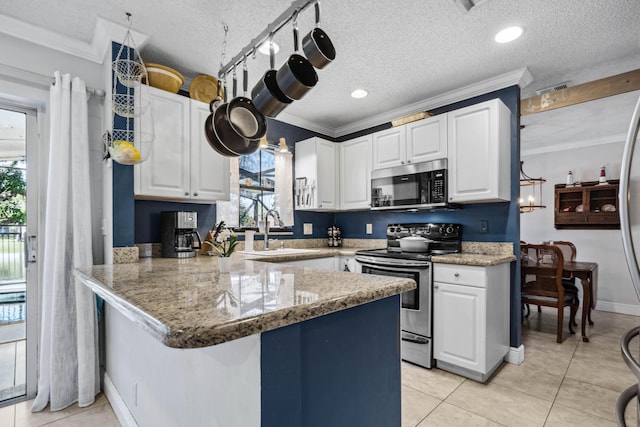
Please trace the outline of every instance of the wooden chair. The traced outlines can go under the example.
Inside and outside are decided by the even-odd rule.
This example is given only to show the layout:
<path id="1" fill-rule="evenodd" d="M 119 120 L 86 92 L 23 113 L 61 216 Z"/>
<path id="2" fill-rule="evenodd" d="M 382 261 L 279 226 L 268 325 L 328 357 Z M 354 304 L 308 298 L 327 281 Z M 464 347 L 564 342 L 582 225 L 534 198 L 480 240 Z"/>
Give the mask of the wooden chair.
<path id="1" fill-rule="evenodd" d="M 562 250 L 554 245 L 527 245 L 521 246 L 522 261 L 521 266 L 521 299 L 523 304 L 531 304 L 542 306 L 555 307 L 557 311 L 557 342 L 562 343 L 564 312 L 566 306 L 570 306 L 569 332 L 574 334 L 573 326 L 578 307 L 577 292 L 565 289 L 562 282 L 563 265 L 564 261 Z"/>

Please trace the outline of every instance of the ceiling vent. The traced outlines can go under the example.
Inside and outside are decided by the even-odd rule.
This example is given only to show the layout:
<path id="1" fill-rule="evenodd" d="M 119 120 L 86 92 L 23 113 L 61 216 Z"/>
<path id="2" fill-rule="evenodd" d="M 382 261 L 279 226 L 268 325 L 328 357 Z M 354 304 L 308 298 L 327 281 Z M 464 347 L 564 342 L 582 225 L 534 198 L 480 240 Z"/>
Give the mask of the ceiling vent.
<path id="1" fill-rule="evenodd" d="M 540 95 L 560 90 L 565 89 L 569 87 L 571 82 L 570 81 L 566 81 L 566 82 L 559 83 L 548 87 L 536 90 L 535 94 Z"/>

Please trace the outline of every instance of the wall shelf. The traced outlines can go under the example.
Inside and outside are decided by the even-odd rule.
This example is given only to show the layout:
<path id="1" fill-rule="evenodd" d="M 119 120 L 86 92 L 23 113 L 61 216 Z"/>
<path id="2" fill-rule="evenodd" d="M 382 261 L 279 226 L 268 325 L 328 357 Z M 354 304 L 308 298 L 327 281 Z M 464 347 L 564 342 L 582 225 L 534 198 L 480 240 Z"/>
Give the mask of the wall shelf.
<path id="1" fill-rule="evenodd" d="M 555 184 L 555 219 L 554 223 L 556 229 L 620 229 L 619 206 L 619 180 L 609 180 L 607 184 L 601 185 L 596 181 L 583 182 L 581 186 L 568 187 L 564 184 Z M 611 206 L 615 207 L 615 211 L 608 211 Z"/>

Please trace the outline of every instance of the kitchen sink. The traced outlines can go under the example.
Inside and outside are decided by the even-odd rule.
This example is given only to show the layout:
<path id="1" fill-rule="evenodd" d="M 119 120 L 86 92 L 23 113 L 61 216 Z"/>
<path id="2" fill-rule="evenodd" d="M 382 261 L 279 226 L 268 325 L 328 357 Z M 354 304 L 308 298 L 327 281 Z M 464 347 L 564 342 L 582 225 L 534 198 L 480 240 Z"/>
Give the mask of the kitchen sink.
<path id="1" fill-rule="evenodd" d="M 239 251 L 237 252 L 245 255 L 258 256 L 263 256 L 268 257 L 290 255 L 304 254 L 317 253 L 321 251 L 318 249 L 310 249 L 288 248 L 282 248 L 284 249 L 279 249 L 256 251 Z"/>

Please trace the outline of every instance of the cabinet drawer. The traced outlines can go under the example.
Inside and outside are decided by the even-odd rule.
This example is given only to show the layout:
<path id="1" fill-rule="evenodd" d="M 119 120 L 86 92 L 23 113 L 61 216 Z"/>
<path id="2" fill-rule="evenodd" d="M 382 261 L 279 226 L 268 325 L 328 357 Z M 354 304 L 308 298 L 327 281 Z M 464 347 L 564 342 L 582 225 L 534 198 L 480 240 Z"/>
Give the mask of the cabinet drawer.
<path id="1" fill-rule="evenodd" d="M 435 264 L 433 269 L 434 275 L 434 282 L 442 282 L 456 284 L 467 285 L 477 287 L 486 287 L 486 269 L 482 267 L 446 264 Z"/>

